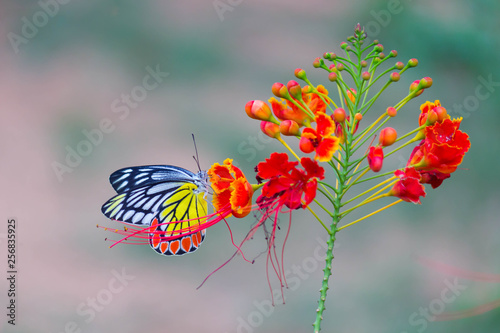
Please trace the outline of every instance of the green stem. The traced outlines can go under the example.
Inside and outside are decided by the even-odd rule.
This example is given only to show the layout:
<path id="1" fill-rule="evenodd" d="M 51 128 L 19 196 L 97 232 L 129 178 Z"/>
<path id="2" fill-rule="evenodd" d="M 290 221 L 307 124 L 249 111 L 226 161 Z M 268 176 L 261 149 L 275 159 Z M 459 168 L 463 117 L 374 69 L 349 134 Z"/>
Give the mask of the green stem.
<path id="1" fill-rule="evenodd" d="M 319 333 L 321 329 L 321 324 L 323 317 L 323 313 L 325 309 L 325 304 L 328 288 L 329 290 L 329 279 L 332 274 L 332 262 L 334 257 L 333 253 L 334 243 L 336 239 L 335 235 L 338 230 L 337 225 L 340 219 L 339 216 L 339 208 L 340 201 L 337 197 L 336 201 L 335 210 L 333 216 L 333 221 L 330 227 L 330 232 L 329 237 L 327 241 L 327 248 L 325 261 L 326 263 L 324 271 L 323 279 L 320 291 L 320 298 L 318 302 L 318 306 L 317 311 L 316 318 L 313 324 L 314 333 Z"/>

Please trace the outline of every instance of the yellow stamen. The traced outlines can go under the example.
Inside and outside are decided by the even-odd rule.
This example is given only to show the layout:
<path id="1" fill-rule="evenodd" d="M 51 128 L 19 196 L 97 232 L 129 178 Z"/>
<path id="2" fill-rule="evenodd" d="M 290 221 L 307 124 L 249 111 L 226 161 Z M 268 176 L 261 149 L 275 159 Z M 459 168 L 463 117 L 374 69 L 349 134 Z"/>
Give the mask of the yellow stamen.
<path id="1" fill-rule="evenodd" d="M 359 222 L 376 214 L 399 203 L 403 201 L 404 200 L 400 199 L 390 204 L 371 213 L 361 218 L 343 226 L 338 228 L 337 231 L 339 231 L 343 229 Z"/>
<path id="2" fill-rule="evenodd" d="M 297 159 L 298 160 L 300 161 L 300 158 L 298 156 L 284 140 L 279 136 L 275 138 L 284 145 Z"/>
<path id="3" fill-rule="evenodd" d="M 310 207 L 310 206 L 305 207 L 312 213 L 325 229 L 329 234 L 331 233 L 329 229 L 327 227 L 318 216 Z"/>
<path id="4" fill-rule="evenodd" d="M 352 146 L 353 147 L 357 145 L 360 141 L 375 125 L 382 120 L 387 116 L 388 116 L 387 113 L 383 113 L 379 118 L 366 129 L 363 132 L 360 137 L 356 140 Z"/>

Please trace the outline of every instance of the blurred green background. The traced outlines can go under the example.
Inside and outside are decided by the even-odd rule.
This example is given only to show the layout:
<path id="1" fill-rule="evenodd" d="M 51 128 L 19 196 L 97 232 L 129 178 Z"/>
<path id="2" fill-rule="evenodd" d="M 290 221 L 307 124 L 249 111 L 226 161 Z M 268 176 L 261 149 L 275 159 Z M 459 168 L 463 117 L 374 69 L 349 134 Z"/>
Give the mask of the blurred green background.
<path id="1" fill-rule="evenodd" d="M 0 54 L 2 184 L 1 210 L 5 220 L 13 216 L 18 222 L 18 300 L 17 325 L 13 328 L 2 314 L 4 332 L 196 332 L 309 332 L 315 316 L 323 265 L 315 254 L 326 238 L 323 228 L 307 214 L 295 212 L 285 254 L 285 268 L 290 270 L 290 288 L 284 292 L 287 303 L 269 307 L 270 293 L 265 274 L 265 256 L 260 256 L 253 266 L 238 257 L 210 278 L 200 290 L 195 289 L 202 280 L 235 252 L 224 223 L 211 228 L 201 249 L 185 257 L 169 258 L 156 255 L 148 246 L 117 246 L 110 250 L 103 238 L 113 236 L 95 227 L 96 223 L 117 227 L 100 213 L 100 206 L 114 193 L 107 179 L 114 170 L 131 165 L 172 164 L 196 171 L 191 133 L 195 134 L 203 169 L 230 156 L 251 179 L 255 165 L 281 146 L 261 138 L 258 124 L 244 114 L 244 104 L 251 99 L 268 100 L 272 83 L 292 80 L 295 67 L 305 68 L 311 81 L 333 88 L 323 71 L 312 69 L 312 60 L 326 51 L 340 52 L 339 43 L 351 34 L 356 23 L 366 26 L 370 39 L 378 39 L 388 50 L 397 49 L 399 62 L 418 57 L 419 66 L 405 73 L 399 83 L 390 87 L 375 106 L 372 117 L 404 97 L 411 81 L 431 75 L 434 86 L 408 104 L 391 125 L 401 133 L 416 127 L 420 103 L 439 99 L 453 117 L 464 117 L 461 128 L 470 135 L 472 146 L 461 167 L 440 189 L 430 190 L 422 205 L 403 204 L 339 233 L 323 328 L 323 332 L 499 332 L 500 308 L 469 318 L 446 321 L 430 321 L 420 314 L 421 309 L 451 312 L 474 308 L 500 299 L 499 283 L 473 281 L 432 269 L 415 259 L 422 257 L 483 274 L 499 274 L 500 228 L 498 223 L 500 115 L 499 24 L 500 5 L 498 1 L 319 1 L 172 1 L 19 1 L 0 2 L 0 33 L 4 38 Z M 57 176 L 53 165 L 65 162 L 69 150 L 79 147 L 89 153 Z M 256 219 L 248 217 L 243 220 L 229 220 L 236 241 L 241 240 Z M 265 250 L 264 235 L 260 233 L 243 248 L 250 259 Z M 464 286 L 452 301 L 438 307 L 450 282 Z M 145 76 L 153 70 L 162 71 L 154 88 L 143 90 Z M 109 132 L 94 136 L 96 144 L 85 148 L 80 142 L 102 125 Z M 282 244 L 288 218 L 284 217 L 277 243 Z M 133 93 L 140 98 L 126 107 L 125 96 Z M 395 157 L 395 166 L 407 159 L 409 150 Z M 7 305 L 6 282 L 3 278 L 2 303 Z M 121 281 L 115 275 L 124 270 L 129 279 Z M 0 247 L 6 248 L 4 226 Z"/>

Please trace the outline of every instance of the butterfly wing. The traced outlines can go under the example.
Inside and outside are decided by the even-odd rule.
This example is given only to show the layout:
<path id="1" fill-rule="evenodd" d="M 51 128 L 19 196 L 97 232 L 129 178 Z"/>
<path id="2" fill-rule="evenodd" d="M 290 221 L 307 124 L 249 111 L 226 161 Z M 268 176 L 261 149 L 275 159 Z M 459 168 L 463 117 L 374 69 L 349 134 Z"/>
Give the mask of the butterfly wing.
<path id="1" fill-rule="evenodd" d="M 199 218 L 207 215 L 207 203 L 204 197 L 204 193 L 195 193 L 196 185 L 190 183 L 186 183 L 179 188 L 164 201 L 161 206 L 151 225 L 152 227 L 150 235 L 150 246 L 158 253 L 164 255 L 181 255 L 193 252 L 198 248 L 205 238 L 206 233 L 206 229 L 200 229 L 200 225 L 206 221 L 206 218 Z M 183 235 L 178 238 L 172 239 L 164 239 L 168 237 L 176 236 Z"/>
<path id="2" fill-rule="evenodd" d="M 200 230 L 199 225 L 205 221 L 198 217 L 207 215 L 207 203 L 204 197 L 207 191 L 202 178 L 206 177 L 206 172 L 201 172 L 197 175 L 185 169 L 173 166 L 159 165 L 122 168 L 110 175 L 110 182 L 118 194 L 106 202 L 101 209 L 103 214 L 111 219 L 136 225 L 152 226 L 150 237 L 150 245 L 157 253 L 165 255 L 181 255 L 187 253 L 194 252 L 205 238 L 206 230 Z M 178 234 L 178 238 L 170 239 Z M 168 241 L 163 238 L 170 237 Z M 189 232 L 197 228 L 195 232 Z"/>
<path id="3" fill-rule="evenodd" d="M 196 175 L 190 171 L 179 167 L 167 165 L 153 165 L 149 166 L 140 166 L 125 168 L 116 171 L 111 174 L 109 179 L 111 184 L 118 194 L 128 192 L 135 188 L 142 186 L 156 184 L 164 182 L 178 182 L 176 183 L 192 182 Z"/>
<path id="4" fill-rule="evenodd" d="M 164 183 L 150 184 L 135 188 L 128 192 L 120 193 L 109 200 L 102 206 L 101 210 L 104 215 L 109 218 L 115 220 L 136 225 L 150 225 L 152 221 L 159 209 L 160 205 L 164 202 L 178 189 L 186 183 L 178 182 L 162 182 Z"/>

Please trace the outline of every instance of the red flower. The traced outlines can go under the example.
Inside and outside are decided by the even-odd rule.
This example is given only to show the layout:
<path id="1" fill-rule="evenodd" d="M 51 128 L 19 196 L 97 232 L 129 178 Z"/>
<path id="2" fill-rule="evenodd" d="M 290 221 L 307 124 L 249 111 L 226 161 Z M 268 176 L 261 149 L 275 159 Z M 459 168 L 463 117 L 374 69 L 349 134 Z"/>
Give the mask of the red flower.
<path id="1" fill-rule="evenodd" d="M 412 167 L 407 167 L 404 171 L 398 170 L 395 171 L 395 175 L 400 178 L 400 179 L 389 192 L 389 195 L 397 197 L 407 202 L 411 202 L 420 204 L 421 203 L 419 198 L 420 196 L 425 197 L 426 193 L 424 187 L 420 181 L 420 174 Z"/>
<path id="2" fill-rule="evenodd" d="M 251 206 L 253 191 L 251 184 L 249 183 L 240 169 L 232 165 L 232 159 L 226 159 L 222 165 L 216 163 L 207 171 L 214 192 L 213 201 L 213 206 L 220 216 L 224 210 L 230 207 L 230 214 L 225 214 L 224 218 L 230 216 L 231 214 L 238 218 L 248 215 L 251 210 Z"/>
<path id="3" fill-rule="evenodd" d="M 315 161 L 313 161 L 309 158 L 301 158 L 301 164 L 304 170 L 297 168 L 298 162 L 292 162 L 288 161 L 288 155 L 284 153 L 273 153 L 269 158 L 257 165 L 258 179 L 266 179 L 270 180 L 262 187 L 262 193 L 256 201 L 261 204 L 268 203 L 278 198 L 280 206 L 284 205 L 291 209 L 306 208 L 315 197 L 317 186 L 317 179 L 324 179 L 324 169 Z"/>
<path id="4" fill-rule="evenodd" d="M 375 172 L 379 172 L 382 168 L 383 164 L 384 155 L 382 147 L 378 146 L 374 147 L 372 145 L 369 149 L 369 152 L 367 156 L 368 163 L 371 170 Z"/>
<path id="5" fill-rule="evenodd" d="M 339 148 L 340 139 L 334 135 L 335 131 L 335 124 L 332 118 L 328 116 L 323 112 L 319 112 L 315 117 L 316 125 L 316 130 L 308 127 L 303 130 L 300 141 L 299 146 L 301 150 L 306 153 L 309 153 L 315 150 L 316 154 L 315 159 L 321 162 L 326 162 L 331 160 L 335 151 Z"/>
<path id="6" fill-rule="evenodd" d="M 432 187 L 434 189 L 440 186 L 444 180 L 450 177 L 450 173 L 444 173 L 436 171 L 425 171 L 421 170 L 419 171 L 420 175 L 420 182 L 423 184 L 430 184 Z M 415 147 L 410 156 L 407 166 L 409 166 L 410 162 L 417 151 L 419 151 L 421 145 L 420 145 L 416 147 Z"/>
<path id="7" fill-rule="evenodd" d="M 441 106 L 440 101 L 436 99 L 434 103 L 428 101 L 421 105 L 420 107 L 421 113 L 419 116 L 419 125 L 421 126 L 425 124 L 426 124 L 428 116 L 431 111 L 435 113 L 436 121 L 441 122 L 445 120 L 443 119 L 450 119 L 450 117 L 447 113 L 445 108 Z"/>
<path id="8" fill-rule="evenodd" d="M 425 138 L 414 153 L 410 161 L 410 165 L 414 166 L 417 170 L 428 171 L 433 171 L 448 174 L 454 172 L 462 161 L 464 154 L 470 149 L 470 142 L 467 134 L 459 130 L 461 119 L 454 120 L 444 119 L 442 123 L 437 122 L 433 125 L 425 128 Z"/>

